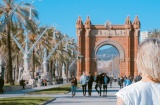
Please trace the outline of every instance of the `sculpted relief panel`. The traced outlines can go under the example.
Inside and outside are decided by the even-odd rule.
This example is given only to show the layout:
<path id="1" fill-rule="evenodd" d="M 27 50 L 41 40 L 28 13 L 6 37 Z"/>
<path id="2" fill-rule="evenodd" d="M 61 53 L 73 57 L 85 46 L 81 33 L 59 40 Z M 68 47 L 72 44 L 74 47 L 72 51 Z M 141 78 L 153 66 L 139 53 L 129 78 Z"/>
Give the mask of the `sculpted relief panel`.
<path id="1" fill-rule="evenodd" d="M 126 30 L 91 30 L 91 35 L 94 36 L 125 36 L 126 34 Z"/>

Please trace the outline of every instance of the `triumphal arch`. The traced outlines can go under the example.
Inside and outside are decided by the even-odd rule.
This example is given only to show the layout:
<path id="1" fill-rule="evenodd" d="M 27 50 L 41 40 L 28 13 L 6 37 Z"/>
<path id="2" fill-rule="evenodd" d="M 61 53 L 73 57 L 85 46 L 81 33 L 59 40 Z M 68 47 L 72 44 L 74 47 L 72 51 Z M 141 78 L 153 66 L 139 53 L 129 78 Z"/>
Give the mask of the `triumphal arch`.
<path id="1" fill-rule="evenodd" d="M 93 74 L 97 71 L 96 62 L 96 54 L 99 48 L 105 45 L 109 45 L 107 44 L 114 46 L 119 52 L 120 56 L 119 60 L 120 70 L 120 75 L 122 76 L 126 75 L 127 76 L 131 75 L 132 76 L 139 74 L 137 72 L 136 59 L 139 41 L 140 27 L 140 22 L 138 18 L 138 16 L 137 15 L 132 23 L 129 16 L 125 19 L 125 23 L 120 25 L 116 24 L 115 25 L 111 24 L 108 20 L 105 24 L 99 25 L 93 25 L 91 22 L 90 18 L 88 16 L 84 24 L 83 23 L 80 16 L 78 19 L 76 23 L 76 32 L 78 39 L 78 49 L 81 55 L 83 56 L 81 60 L 77 60 L 77 77 L 79 78 L 83 71 L 87 72 L 91 72 Z"/>

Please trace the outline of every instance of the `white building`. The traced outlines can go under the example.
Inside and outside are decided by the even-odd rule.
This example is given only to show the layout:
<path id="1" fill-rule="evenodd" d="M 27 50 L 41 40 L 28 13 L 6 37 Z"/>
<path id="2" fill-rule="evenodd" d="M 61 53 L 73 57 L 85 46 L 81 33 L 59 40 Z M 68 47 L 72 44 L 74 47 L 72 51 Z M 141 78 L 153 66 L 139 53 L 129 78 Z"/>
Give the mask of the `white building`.
<path id="1" fill-rule="evenodd" d="M 146 31 L 142 31 L 140 34 L 140 40 L 141 38 L 140 42 L 141 42 L 148 38 L 148 37 L 150 33 L 151 32 Z"/>

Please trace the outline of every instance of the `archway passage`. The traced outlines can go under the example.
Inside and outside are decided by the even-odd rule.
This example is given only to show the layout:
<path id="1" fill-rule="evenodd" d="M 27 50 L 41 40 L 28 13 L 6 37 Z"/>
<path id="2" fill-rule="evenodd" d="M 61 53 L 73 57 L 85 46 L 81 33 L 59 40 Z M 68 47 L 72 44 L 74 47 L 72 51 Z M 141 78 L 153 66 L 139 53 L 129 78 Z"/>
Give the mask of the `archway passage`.
<path id="1" fill-rule="evenodd" d="M 133 23 L 131 22 L 130 17 L 127 17 L 125 21 L 125 24 L 119 25 L 113 25 L 109 22 L 105 22 L 107 23 L 104 25 L 92 25 L 91 22 L 90 18 L 88 16 L 84 24 L 83 23 L 81 19 L 81 17 L 79 17 L 76 23 L 76 32 L 78 39 L 78 46 L 80 54 L 84 56 L 82 59 L 82 60 L 77 61 L 77 78 L 79 78 L 83 71 L 87 72 L 91 72 L 93 75 L 96 71 L 97 73 L 96 61 L 97 63 L 96 53 L 99 48 L 104 45 L 108 45 L 106 44 L 112 45 L 118 49 L 120 56 L 119 62 L 120 68 L 120 76 L 125 76 L 123 75 L 129 76 L 129 75 L 133 76 L 138 74 L 137 70 L 136 61 L 135 61 L 137 54 L 139 40 L 140 28 L 140 21 L 138 20 L 138 16 L 136 16 Z"/>
<path id="2" fill-rule="evenodd" d="M 107 73 L 108 76 L 113 77 L 118 77 L 120 69 L 119 61 L 120 55 L 119 57 L 119 52 L 114 46 L 110 45 L 105 45 L 101 47 L 100 47 L 96 53 L 97 63 L 96 61 L 97 65 L 97 69 L 96 67 L 98 75 L 100 73 Z"/>

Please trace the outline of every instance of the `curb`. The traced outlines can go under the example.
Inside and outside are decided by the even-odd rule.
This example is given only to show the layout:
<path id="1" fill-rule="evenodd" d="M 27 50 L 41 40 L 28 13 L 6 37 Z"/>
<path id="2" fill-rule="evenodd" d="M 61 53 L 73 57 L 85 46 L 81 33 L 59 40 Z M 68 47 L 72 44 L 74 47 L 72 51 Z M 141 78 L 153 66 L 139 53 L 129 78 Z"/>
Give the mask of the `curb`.
<path id="1" fill-rule="evenodd" d="M 54 99 L 51 99 L 40 104 L 38 105 L 45 105 L 52 102 L 52 101 L 56 100 L 56 98 L 52 98 Z"/>

